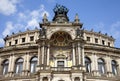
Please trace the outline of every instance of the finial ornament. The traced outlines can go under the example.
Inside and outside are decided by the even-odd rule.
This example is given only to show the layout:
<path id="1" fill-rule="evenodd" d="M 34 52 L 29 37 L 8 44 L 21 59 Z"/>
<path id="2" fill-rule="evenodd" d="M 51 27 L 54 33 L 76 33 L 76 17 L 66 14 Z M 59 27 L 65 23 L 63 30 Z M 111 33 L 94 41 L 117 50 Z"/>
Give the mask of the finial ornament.
<path id="1" fill-rule="evenodd" d="M 76 37 L 79 38 L 83 38 L 84 30 L 85 29 L 81 29 L 77 28 L 76 31 Z"/>
<path id="2" fill-rule="evenodd" d="M 43 18 L 43 23 L 47 23 L 48 22 L 47 15 L 48 14 L 44 13 Z"/>
<path id="3" fill-rule="evenodd" d="M 47 29 L 43 28 L 40 30 L 40 34 L 39 37 L 41 38 L 45 38 L 46 36 L 46 30 Z"/>
<path id="4" fill-rule="evenodd" d="M 77 13 L 76 13 L 74 22 L 77 23 L 79 23 L 79 17 Z"/>

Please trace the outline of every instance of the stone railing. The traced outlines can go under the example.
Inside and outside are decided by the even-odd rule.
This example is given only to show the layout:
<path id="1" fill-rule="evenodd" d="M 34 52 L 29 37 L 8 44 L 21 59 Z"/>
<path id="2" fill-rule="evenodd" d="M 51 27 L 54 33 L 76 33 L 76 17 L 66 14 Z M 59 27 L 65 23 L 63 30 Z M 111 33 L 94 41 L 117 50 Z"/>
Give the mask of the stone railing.
<path id="1" fill-rule="evenodd" d="M 73 68 L 69 67 L 51 67 L 51 70 L 54 71 L 69 71 Z"/>

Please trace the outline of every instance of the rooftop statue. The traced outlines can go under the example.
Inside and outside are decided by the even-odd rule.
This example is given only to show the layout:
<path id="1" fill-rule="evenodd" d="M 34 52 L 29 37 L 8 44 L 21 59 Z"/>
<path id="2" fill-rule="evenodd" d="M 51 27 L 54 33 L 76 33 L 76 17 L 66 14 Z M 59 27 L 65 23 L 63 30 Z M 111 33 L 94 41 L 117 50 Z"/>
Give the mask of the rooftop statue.
<path id="1" fill-rule="evenodd" d="M 56 13 L 54 14 L 65 14 L 66 15 L 69 10 L 64 6 L 62 5 L 56 4 L 55 8 L 52 10 Z"/>
<path id="2" fill-rule="evenodd" d="M 55 14 L 54 19 L 53 17 L 53 21 L 54 21 L 61 23 L 68 22 L 69 20 L 67 16 L 68 11 L 69 11 L 66 7 L 62 5 L 56 4 L 55 8 L 53 10 Z"/>

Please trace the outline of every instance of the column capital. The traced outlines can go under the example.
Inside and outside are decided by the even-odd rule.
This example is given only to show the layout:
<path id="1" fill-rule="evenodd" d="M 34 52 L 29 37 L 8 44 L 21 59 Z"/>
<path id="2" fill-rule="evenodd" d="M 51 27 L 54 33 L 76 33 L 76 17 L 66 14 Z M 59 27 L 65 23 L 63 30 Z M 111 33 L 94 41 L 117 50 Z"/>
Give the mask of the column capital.
<path id="1" fill-rule="evenodd" d="M 47 46 L 49 49 L 50 45 L 50 44 L 48 44 Z"/>
<path id="2" fill-rule="evenodd" d="M 72 43 L 72 47 L 75 48 L 75 43 Z"/>

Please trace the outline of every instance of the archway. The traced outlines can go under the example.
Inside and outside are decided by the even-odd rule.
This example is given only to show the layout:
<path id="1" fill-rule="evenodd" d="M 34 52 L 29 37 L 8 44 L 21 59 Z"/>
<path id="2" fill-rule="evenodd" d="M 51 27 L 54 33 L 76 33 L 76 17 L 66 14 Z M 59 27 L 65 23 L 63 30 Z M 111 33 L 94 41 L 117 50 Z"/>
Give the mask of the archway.
<path id="1" fill-rule="evenodd" d="M 66 32 L 62 31 L 57 31 L 59 32 L 56 32 L 52 35 L 50 39 L 51 45 L 56 46 L 69 46 L 72 40 L 71 36 Z"/>
<path id="2" fill-rule="evenodd" d="M 66 32 L 62 31 L 57 31 L 59 32 L 56 32 L 51 36 L 50 41 L 50 47 L 51 45 L 50 50 L 50 60 L 51 60 L 55 63 L 53 64 L 57 64 L 53 66 L 58 67 L 60 63 L 63 63 L 64 61 L 64 65 L 61 66 L 68 67 L 70 66 L 67 66 L 68 61 L 72 60 L 71 59 L 71 56 L 72 52 L 71 47 L 72 39 L 70 35 Z"/>

